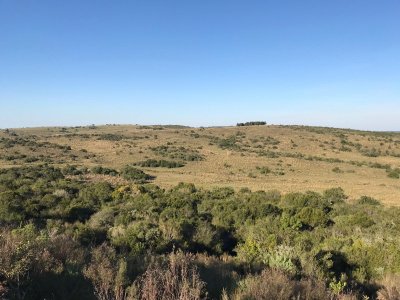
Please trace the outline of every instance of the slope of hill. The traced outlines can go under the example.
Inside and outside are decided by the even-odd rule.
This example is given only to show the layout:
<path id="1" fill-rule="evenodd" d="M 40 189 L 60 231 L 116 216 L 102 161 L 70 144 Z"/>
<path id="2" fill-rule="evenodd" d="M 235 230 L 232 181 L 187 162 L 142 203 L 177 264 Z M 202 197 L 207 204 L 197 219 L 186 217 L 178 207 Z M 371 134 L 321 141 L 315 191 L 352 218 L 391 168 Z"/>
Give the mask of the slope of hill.
<path id="1" fill-rule="evenodd" d="M 192 128 L 181 126 L 151 126 L 108 125 L 98 126 L 59 128 L 33 128 L 0 130 L 0 167 L 5 168 L 15 166 L 45 163 L 63 167 L 70 165 L 92 168 L 99 165 L 118 170 L 129 164 L 134 164 L 154 177 L 154 182 L 163 187 L 171 187 L 180 182 L 195 183 L 198 187 L 223 186 L 231 186 L 238 190 L 245 187 L 254 190 L 268 190 L 277 189 L 283 192 L 304 191 L 310 190 L 321 191 L 334 187 L 342 187 L 352 200 L 364 195 L 372 196 L 389 205 L 400 205 L 400 133 L 370 132 L 341 129 L 298 126 L 253 126 Z"/>

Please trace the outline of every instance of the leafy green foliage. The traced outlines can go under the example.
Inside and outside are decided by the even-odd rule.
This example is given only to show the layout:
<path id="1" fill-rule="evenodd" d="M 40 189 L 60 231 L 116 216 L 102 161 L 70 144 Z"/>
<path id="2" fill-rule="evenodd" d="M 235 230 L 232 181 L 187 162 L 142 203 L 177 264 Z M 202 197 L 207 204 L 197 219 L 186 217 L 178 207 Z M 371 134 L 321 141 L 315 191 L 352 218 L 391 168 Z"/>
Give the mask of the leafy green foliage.
<path id="1" fill-rule="evenodd" d="M 91 171 L 93 174 L 97 174 L 113 176 L 117 176 L 119 174 L 117 170 L 100 166 L 96 166 L 92 168 Z"/>
<path id="2" fill-rule="evenodd" d="M 358 199 L 357 203 L 363 205 L 371 205 L 375 206 L 377 205 L 381 205 L 381 203 L 377 200 L 371 197 L 365 196 L 363 196 Z"/>
<path id="3" fill-rule="evenodd" d="M 74 297 L 81 299 L 101 298 L 105 294 L 115 298 L 144 293 L 144 281 L 157 277 L 153 270 L 174 271 L 168 263 L 155 263 L 160 259 L 168 262 L 175 257 L 187 258 L 185 253 L 196 253 L 198 262 L 191 256 L 191 262 L 184 267 L 197 272 L 191 263 L 201 265 L 201 272 L 192 274 L 197 283 L 197 295 L 204 295 L 204 286 L 199 276 L 210 285 L 210 292 L 217 299 L 226 287 L 225 295 L 234 297 L 261 296 L 272 291 L 260 288 L 268 283 L 270 287 L 286 287 L 289 295 L 297 296 L 316 292 L 318 296 L 325 295 L 337 296 L 351 291 L 375 297 L 379 287 L 371 284 L 387 275 L 400 273 L 400 212 L 398 208 L 386 208 L 373 198 L 363 196 L 354 205 L 346 201 L 347 197 L 341 188 L 332 188 L 321 193 L 313 192 L 281 194 L 277 191 L 252 191 L 246 187 L 237 192 L 228 186 L 205 190 L 187 182 L 165 190 L 153 184 L 144 183 L 151 178 L 142 171 L 131 166 L 124 167 L 120 174 L 127 180 L 115 185 L 104 181 L 84 182 L 81 176 L 64 176 L 79 169 L 63 170 L 45 165 L 0 170 L 0 291 L 7 298 L 20 298 L 24 294 L 45 299 L 55 295 L 61 299 L 72 286 L 76 286 Z M 170 284 L 177 287 L 184 278 L 177 276 Z M 283 285 L 271 282 L 271 271 Z M 169 253 L 179 250 L 183 254 L 165 257 Z M 107 168 L 99 168 L 99 172 L 109 173 Z M 157 289 L 162 290 L 163 286 L 153 285 Z M 213 283 L 213 276 L 220 278 Z"/>
<path id="4" fill-rule="evenodd" d="M 231 136 L 227 138 L 220 138 L 216 139 L 218 146 L 223 149 L 236 149 L 238 148 L 236 136 Z"/>
<path id="5" fill-rule="evenodd" d="M 164 160 L 148 159 L 148 160 L 136 163 L 135 164 L 135 165 L 143 167 L 151 167 L 155 168 L 159 167 L 168 168 L 176 168 L 183 167 L 185 164 L 181 162 L 171 161 Z"/>
<path id="6" fill-rule="evenodd" d="M 391 168 L 387 169 L 387 175 L 389 178 L 398 179 L 400 178 L 400 168 L 390 169 Z"/>
<path id="7" fill-rule="evenodd" d="M 182 146 L 178 147 L 170 145 L 163 145 L 159 146 L 150 148 L 153 152 L 163 157 L 166 157 L 172 159 L 176 159 L 182 161 L 200 161 L 204 160 L 204 156 L 197 151 L 192 149 L 186 148 Z"/>
<path id="8" fill-rule="evenodd" d="M 101 134 L 98 138 L 99 140 L 116 141 L 120 141 L 124 139 L 125 137 L 121 135 L 115 134 Z"/>
<path id="9" fill-rule="evenodd" d="M 141 170 L 128 165 L 121 170 L 121 176 L 127 180 L 131 180 L 138 183 L 143 183 L 153 178 L 148 174 L 147 174 Z"/>

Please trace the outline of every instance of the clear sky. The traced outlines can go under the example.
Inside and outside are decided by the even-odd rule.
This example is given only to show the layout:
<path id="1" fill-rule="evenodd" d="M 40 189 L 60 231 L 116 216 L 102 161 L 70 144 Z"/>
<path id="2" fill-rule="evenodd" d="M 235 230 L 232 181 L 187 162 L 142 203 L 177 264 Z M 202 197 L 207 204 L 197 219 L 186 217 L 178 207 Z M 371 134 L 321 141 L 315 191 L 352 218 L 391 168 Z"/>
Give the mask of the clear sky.
<path id="1" fill-rule="evenodd" d="M 262 120 L 275 124 L 301 124 L 383 130 L 400 130 L 400 0 L 350 0 L 290 0 L 261 1 L 211 0 L 194 1 L 190 0 L 122 0 L 118 1 L 102 0 L 0 0 L 0 128 L 32 126 L 104 124 L 109 123 L 138 124 L 179 124 L 201 126 L 234 124 L 241 121 Z"/>

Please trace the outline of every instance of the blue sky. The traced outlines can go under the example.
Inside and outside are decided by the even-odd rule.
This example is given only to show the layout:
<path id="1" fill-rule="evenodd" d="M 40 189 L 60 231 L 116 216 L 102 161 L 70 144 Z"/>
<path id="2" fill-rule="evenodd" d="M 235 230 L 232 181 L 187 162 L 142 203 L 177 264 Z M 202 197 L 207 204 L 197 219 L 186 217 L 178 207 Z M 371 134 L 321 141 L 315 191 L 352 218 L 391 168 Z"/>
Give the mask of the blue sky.
<path id="1" fill-rule="evenodd" d="M 51 0 L 0 0 L 0 127 L 103 124 L 107 123 L 140 124 L 181 124 L 198 126 L 227 125 L 250 120 L 263 120 L 275 124 L 301 124 L 383 130 L 400 130 L 400 1 L 343 0 L 327 1 L 292 0 L 260 1 L 189 1 L 161 0 L 157 1 Z"/>

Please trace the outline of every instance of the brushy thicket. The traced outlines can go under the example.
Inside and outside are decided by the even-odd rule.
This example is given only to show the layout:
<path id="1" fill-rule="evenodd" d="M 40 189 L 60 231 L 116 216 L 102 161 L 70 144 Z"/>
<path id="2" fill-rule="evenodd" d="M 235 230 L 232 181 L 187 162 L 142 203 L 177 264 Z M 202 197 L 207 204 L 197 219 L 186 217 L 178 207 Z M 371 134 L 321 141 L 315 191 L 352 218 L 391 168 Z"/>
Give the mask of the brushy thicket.
<path id="1" fill-rule="evenodd" d="M 165 168 L 176 168 L 183 167 L 185 164 L 181 162 L 173 161 L 161 160 L 151 159 L 147 159 L 147 160 L 135 163 L 135 165 L 143 167 L 149 167 L 156 168 L 160 167 Z"/>
<path id="2" fill-rule="evenodd" d="M 12 299 L 236 299 L 400 299 L 400 208 L 385 208 L 375 199 L 365 196 L 350 205 L 342 188 L 333 188 L 322 193 L 310 192 L 281 195 L 278 191 L 252 191 L 245 189 L 235 192 L 232 188 L 198 189 L 192 184 L 180 184 L 168 191 L 146 182 L 152 178 L 138 169 L 128 166 L 119 171 L 98 167 L 93 170 L 97 173 L 125 177 L 124 185 L 114 186 L 106 182 L 86 182 L 78 176 L 64 176 L 80 170 L 72 168 L 62 169 L 45 165 L 0 170 L 0 298 Z"/>

